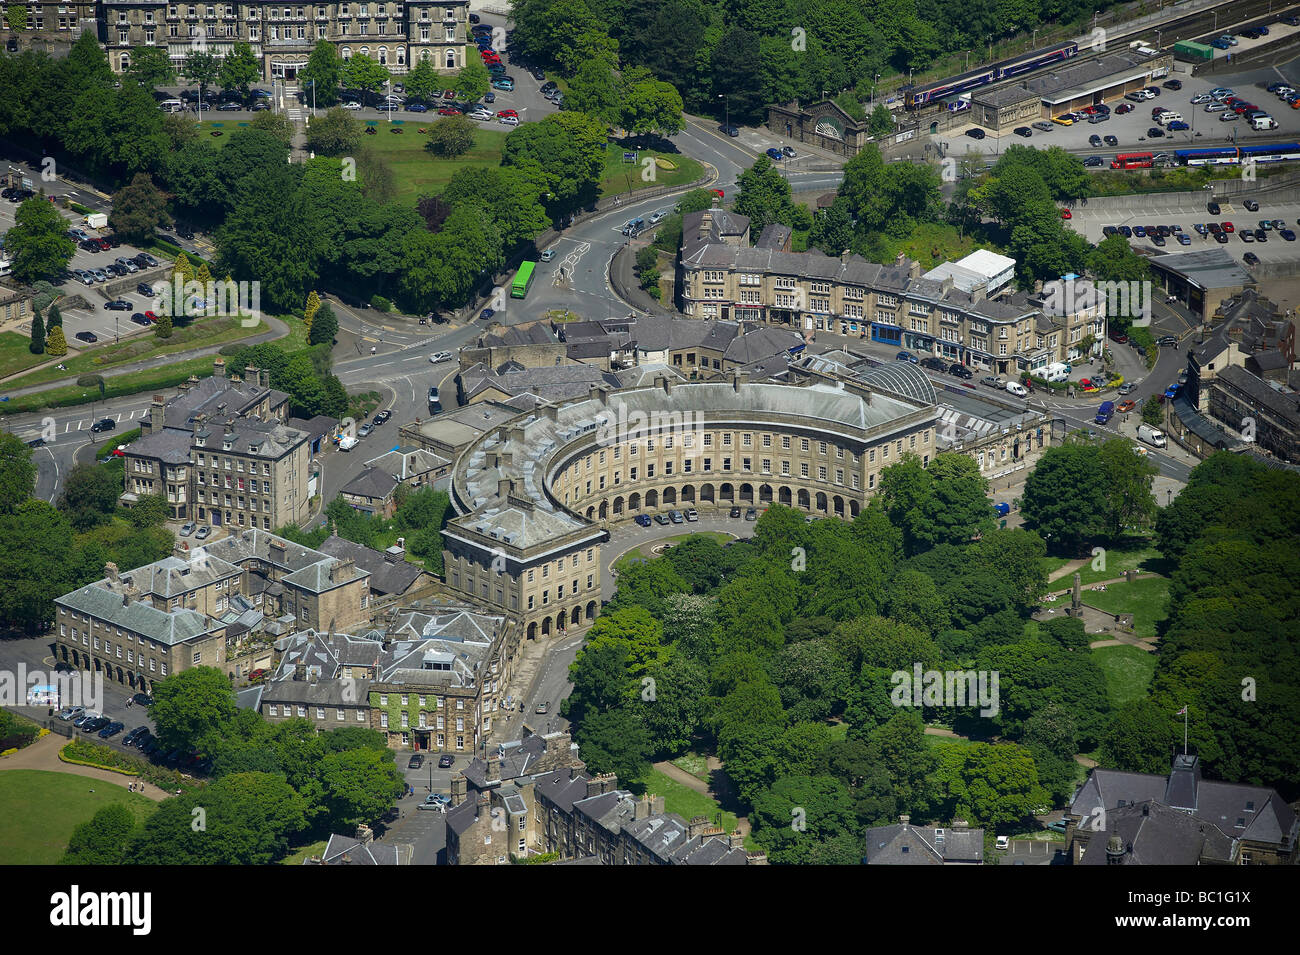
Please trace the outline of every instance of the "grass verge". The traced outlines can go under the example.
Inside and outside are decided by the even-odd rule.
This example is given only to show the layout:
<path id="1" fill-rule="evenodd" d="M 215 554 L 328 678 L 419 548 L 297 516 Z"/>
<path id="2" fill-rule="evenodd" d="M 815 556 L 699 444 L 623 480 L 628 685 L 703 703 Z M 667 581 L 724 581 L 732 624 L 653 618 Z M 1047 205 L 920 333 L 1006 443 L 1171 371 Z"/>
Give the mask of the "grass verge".
<path id="1" fill-rule="evenodd" d="M 1094 660 L 1104 672 L 1110 699 L 1117 709 L 1128 702 L 1145 697 L 1156 665 L 1156 656 L 1131 646 L 1123 645 L 1096 648 L 1090 651 Z"/>
<path id="2" fill-rule="evenodd" d="M 90 820 L 99 809 L 112 804 L 124 804 L 142 821 L 155 810 L 155 803 L 144 796 L 129 792 L 124 787 L 78 775 L 51 771 L 23 769 L 0 771 L 0 865 L 52 865 L 59 861 L 76 826 Z"/>

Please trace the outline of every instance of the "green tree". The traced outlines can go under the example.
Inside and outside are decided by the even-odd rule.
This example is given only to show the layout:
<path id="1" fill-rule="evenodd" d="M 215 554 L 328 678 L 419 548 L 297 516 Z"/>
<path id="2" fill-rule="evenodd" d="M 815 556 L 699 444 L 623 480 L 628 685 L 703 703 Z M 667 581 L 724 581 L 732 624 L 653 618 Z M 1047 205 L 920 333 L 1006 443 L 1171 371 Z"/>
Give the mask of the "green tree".
<path id="1" fill-rule="evenodd" d="M 280 860 L 288 851 L 292 838 L 306 828 L 306 802 L 281 775 L 262 772 L 240 772 L 221 777 L 203 789 L 165 800 L 135 835 L 127 851 L 127 862 L 142 865 L 264 865 Z M 201 830 L 191 825 L 201 809 L 204 826 Z"/>
<path id="2" fill-rule="evenodd" d="M 567 109 L 595 116 L 610 126 L 620 125 L 623 119 L 619 88 L 612 71 L 607 64 L 599 60 L 590 60 L 582 63 L 577 72 L 569 81 L 568 89 L 565 95 L 565 105 Z"/>
<path id="3" fill-rule="evenodd" d="M 122 492 L 122 479 L 120 467 L 103 467 L 93 464 L 78 464 L 69 473 L 64 482 L 64 489 L 58 503 L 59 510 L 65 512 L 75 527 L 84 530 L 109 520 L 116 511 L 118 498 Z"/>
<path id="4" fill-rule="evenodd" d="M 128 519 L 134 528 L 141 529 L 160 526 L 171 517 L 171 510 L 166 499 L 162 495 L 154 494 L 145 494 L 140 496 L 136 502 L 128 511 Z"/>
<path id="5" fill-rule="evenodd" d="M 774 222 L 792 226 L 794 211 L 789 182 L 779 172 L 769 157 L 761 156 L 751 168 L 741 173 L 737 180 L 738 193 L 734 208 L 737 213 L 750 217 L 751 235 L 756 239 L 766 225 Z"/>
<path id="6" fill-rule="evenodd" d="M 31 633 L 49 624 L 54 618 L 54 599 L 83 581 L 74 579 L 73 531 L 66 517 L 47 502 L 29 499 L 13 507 L 12 513 L 0 513 L 0 620 L 6 625 Z M 13 494 L 19 488 L 22 475 L 14 476 L 6 465 L 4 479 L 5 496 Z M 33 573 L 34 566 L 40 568 L 40 574 Z"/>
<path id="7" fill-rule="evenodd" d="M 320 776 L 324 789 L 324 799 L 332 826 L 347 831 L 354 830 L 358 825 L 374 823 L 389 810 L 405 790 L 405 780 L 394 764 L 394 754 L 388 749 L 357 748 L 329 754 L 321 761 Z"/>
<path id="8" fill-rule="evenodd" d="M 343 83 L 348 88 L 373 93 L 382 88 L 389 79 L 389 73 L 386 67 L 365 54 L 355 54 L 344 62 L 342 67 Z"/>
<path id="9" fill-rule="evenodd" d="M 318 107 L 329 107 L 337 102 L 342 76 L 342 61 L 339 56 L 337 46 L 323 37 L 315 43 L 307 64 L 299 75 L 307 94 L 307 102 Z"/>
<path id="10" fill-rule="evenodd" d="M 174 674 L 156 684 L 153 692 L 154 702 L 149 712 L 161 744 L 174 749 L 198 745 L 211 734 L 218 734 L 235 716 L 235 702 L 229 679 L 217 667 L 197 666 Z"/>
<path id="11" fill-rule="evenodd" d="M 307 130 L 307 144 L 309 149 L 321 156 L 350 156 L 356 151 L 361 142 L 363 126 L 350 112 L 339 107 L 335 107 L 328 110 L 323 117 L 315 120 Z"/>
<path id="12" fill-rule="evenodd" d="M 247 101 L 252 85 L 257 82 L 261 75 L 259 60 L 253 53 L 249 42 L 236 41 L 231 52 L 222 58 L 218 74 L 218 81 L 224 90 L 238 90 L 242 98 Z"/>
<path id="13" fill-rule="evenodd" d="M 622 99 L 620 125 L 633 134 L 655 133 L 665 138 L 685 129 L 681 96 L 671 84 L 650 79 L 632 85 Z"/>
<path id="14" fill-rule="evenodd" d="M 578 113 L 564 112 L 550 115 L 540 122 L 528 123 L 517 128 L 507 137 L 502 163 L 520 172 L 548 197 L 546 202 L 557 211 L 570 211 L 595 199 L 597 187 L 604 173 L 606 133 L 604 124 L 594 117 Z"/>
<path id="15" fill-rule="evenodd" d="M 271 111 L 264 111 L 256 114 L 249 124 L 249 128 L 261 130 L 269 133 L 281 141 L 286 148 L 291 148 L 296 126 L 286 115 Z"/>
<path id="16" fill-rule="evenodd" d="M 1156 504 L 1152 491 L 1152 482 L 1159 470 L 1143 456 L 1135 453 L 1131 444 L 1125 439 L 1112 439 L 1103 443 L 1097 454 L 1107 483 L 1106 510 L 1104 514 L 1104 527 L 1112 537 L 1117 537 L 1128 527 L 1143 528 L 1150 525 L 1156 513 Z"/>
<path id="17" fill-rule="evenodd" d="M 222 61 L 220 57 L 203 49 L 192 49 L 187 55 L 182 68 L 182 72 L 186 79 L 188 85 L 197 85 L 201 96 L 205 89 L 217 83 L 222 70 Z"/>
<path id="18" fill-rule="evenodd" d="M 1027 526 L 1037 531 L 1047 542 L 1048 548 L 1073 554 L 1084 542 L 1105 533 L 1109 490 L 1095 447 L 1077 442 L 1047 449 L 1027 479 L 1021 499 L 1021 510 Z"/>
<path id="19" fill-rule="evenodd" d="M 455 158 L 469 151 L 474 146 L 476 130 L 475 124 L 465 116 L 442 117 L 429 126 L 429 139 L 425 147 L 435 155 L 444 158 Z"/>
<path id="20" fill-rule="evenodd" d="M 309 345 L 332 343 L 338 331 L 338 323 L 337 318 L 331 307 L 327 304 L 321 307 L 311 324 L 308 340 Z"/>
<path id="21" fill-rule="evenodd" d="M 490 75 L 476 48 L 466 47 L 466 65 L 459 70 L 452 87 L 459 97 L 471 102 L 479 100 L 490 88 Z M 408 92 L 410 88 L 408 79 Z"/>
<path id="22" fill-rule="evenodd" d="M 83 866 L 116 866 L 124 863 L 127 847 L 136 828 L 135 816 L 127 806 L 112 803 L 97 810 L 91 820 L 76 826 L 60 864 Z"/>
<path id="23" fill-rule="evenodd" d="M 877 104 L 873 109 L 868 120 L 868 133 L 874 138 L 879 139 L 893 132 L 895 123 L 891 111 L 883 104 Z"/>
<path id="24" fill-rule="evenodd" d="M 49 202 L 43 191 L 21 203 L 15 214 L 15 223 L 5 235 L 5 253 L 12 261 L 12 271 L 14 278 L 21 282 L 30 283 L 43 279 L 51 279 L 63 272 L 75 251 L 76 246 L 66 233 L 67 223 L 53 204 Z"/>
<path id="25" fill-rule="evenodd" d="M 844 837 L 856 834 L 857 824 L 853 804 L 848 792 L 840 781 L 830 776 L 802 777 L 791 776 L 777 781 L 755 800 L 750 816 L 755 840 L 764 847 L 772 864 L 810 864 L 819 845 L 839 845 Z M 834 864 L 854 864 L 860 860 L 861 848 L 845 846 L 831 858 L 822 860 Z M 792 826 L 792 820 L 800 821 L 800 826 Z"/>
<path id="26" fill-rule="evenodd" d="M 45 350 L 46 333 L 44 323 L 39 309 L 34 309 L 34 313 L 30 336 L 29 349 L 32 354 L 43 354 Z"/>
<path id="27" fill-rule="evenodd" d="M 138 46 L 132 49 L 126 76 L 151 92 L 157 87 L 174 83 L 175 73 L 166 48 L 158 46 Z"/>
<path id="28" fill-rule="evenodd" d="M 158 316 L 154 326 L 154 333 L 155 337 L 161 340 L 166 340 L 171 337 L 174 331 L 173 321 L 169 312 L 164 312 Z"/>
<path id="29" fill-rule="evenodd" d="M 61 357 L 66 355 L 68 350 L 66 340 L 61 326 L 55 326 L 50 329 L 46 339 L 46 346 L 45 350 L 47 354 L 53 357 Z"/>
<path id="30" fill-rule="evenodd" d="M 1154 426 L 1158 426 L 1163 423 L 1164 415 L 1164 408 L 1159 396 L 1153 395 L 1147 398 L 1143 403 L 1141 411 L 1142 418 L 1145 423 Z"/>
<path id="31" fill-rule="evenodd" d="M 1136 254 L 1128 240 L 1120 235 L 1113 235 L 1102 240 L 1088 257 L 1087 268 L 1098 281 L 1145 281 L 1150 279 L 1150 269 L 1146 259 Z"/>
<path id="32" fill-rule="evenodd" d="M 47 326 L 51 330 L 55 327 L 62 327 L 63 322 L 62 319 L 61 311 L 58 305 L 51 305 Z"/>
<path id="33" fill-rule="evenodd" d="M 32 449 L 14 434 L 0 431 L 0 513 L 11 514 L 22 504 L 30 498 L 34 490 L 37 468 L 32 459 Z"/>
<path id="34" fill-rule="evenodd" d="M 614 773 L 623 785 L 634 785 L 646 776 L 650 768 L 648 759 L 652 752 L 650 738 L 646 728 L 631 712 L 622 709 L 591 713 L 579 726 L 576 735 L 580 754 L 592 774 Z"/>
<path id="35" fill-rule="evenodd" d="M 1148 698 L 1128 702 L 1117 712 L 1101 742 L 1102 764 L 1106 767 L 1130 772 L 1151 773 L 1165 773 L 1168 769 L 1169 757 L 1177 738 L 1174 719 L 1170 712 Z"/>
<path id="36" fill-rule="evenodd" d="M 166 210 L 166 200 L 147 174 L 142 172 L 136 174 L 128 184 L 113 195 L 109 223 L 115 233 L 138 245 L 146 244 L 153 237 L 155 228 L 167 224 L 169 220 Z"/>

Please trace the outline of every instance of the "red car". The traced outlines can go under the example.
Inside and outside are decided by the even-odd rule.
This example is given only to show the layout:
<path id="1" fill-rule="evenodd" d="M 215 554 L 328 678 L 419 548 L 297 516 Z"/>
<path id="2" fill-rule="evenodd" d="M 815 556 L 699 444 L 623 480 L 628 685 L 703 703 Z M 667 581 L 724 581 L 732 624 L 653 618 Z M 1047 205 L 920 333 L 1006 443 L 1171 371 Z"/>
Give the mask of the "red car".
<path id="1" fill-rule="evenodd" d="M 710 191 L 719 198 L 725 198 L 724 190 L 715 188 Z"/>
<path id="2" fill-rule="evenodd" d="M 461 111 L 453 108 L 445 107 L 438 109 L 437 114 L 445 116 L 457 116 L 462 115 Z"/>
<path id="3" fill-rule="evenodd" d="M 513 109 L 506 109 L 497 112 L 496 116 L 499 118 L 506 117 L 511 117 L 518 118 L 518 112 Z"/>
<path id="4" fill-rule="evenodd" d="M 1122 103 L 1116 107 L 1115 112 L 1120 115 L 1126 114 L 1132 111 L 1135 107 L 1129 103 Z"/>
<path id="5" fill-rule="evenodd" d="M 144 312 L 144 317 L 151 323 L 157 323 L 157 315 L 153 311 L 149 310 Z"/>
<path id="6" fill-rule="evenodd" d="M 1072 219 L 1072 212 L 1068 209 L 1061 209 L 1061 218 L 1065 220 Z"/>
<path id="7" fill-rule="evenodd" d="M 480 51 L 481 58 L 485 60 L 499 60 L 500 58 L 497 52 L 489 48 Z"/>
<path id="8" fill-rule="evenodd" d="M 1233 223 L 1229 221 L 1224 221 L 1221 226 L 1223 231 L 1227 233 L 1233 233 L 1235 230 Z"/>
<path id="9" fill-rule="evenodd" d="M 112 247 L 109 241 L 103 238 L 95 238 L 91 240 L 99 247 L 100 251 L 109 251 Z"/>
<path id="10" fill-rule="evenodd" d="M 456 97 L 456 93 L 451 90 L 444 90 L 443 94 L 443 98 L 447 100 L 454 100 Z"/>

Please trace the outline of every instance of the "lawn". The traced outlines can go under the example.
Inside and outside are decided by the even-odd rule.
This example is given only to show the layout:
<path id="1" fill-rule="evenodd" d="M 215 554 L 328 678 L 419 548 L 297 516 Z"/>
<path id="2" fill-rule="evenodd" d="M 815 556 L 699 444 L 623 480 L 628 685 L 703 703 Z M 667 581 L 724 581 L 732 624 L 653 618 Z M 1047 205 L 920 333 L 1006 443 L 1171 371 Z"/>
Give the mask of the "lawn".
<path id="1" fill-rule="evenodd" d="M 1128 702 L 1145 697 L 1156 663 L 1156 656 L 1131 646 L 1122 645 L 1095 648 L 1091 651 L 1094 660 L 1104 672 L 1111 701 L 1117 709 Z"/>
<path id="2" fill-rule="evenodd" d="M 211 376 L 213 372 L 213 360 L 211 356 L 202 356 L 155 368 L 105 378 L 105 397 L 115 397 L 155 389 L 173 387 L 193 376 L 200 378 Z M 0 403 L 0 414 L 16 414 L 44 408 L 67 407 L 101 400 L 97 389 L 74 384 L 35 392 Z"/>
<path id="3" fill-rule="evenodd" d="M 256 327 L 244 328 L 236 317 L 218 316 L 196 321 L 188 326 L 175 328 L 170 339 L 158 339 L 150 330 L 122 341 L 85 349 L 64 359 L 65 371 L 51 365 L 6 382 L 5 388 L 16 389 L 82 374 L 94 374 L 109 370 L 116 366 L 154 357 L 235 341 L 265 333 L 269 327 L 260 319 Z"/>
<path id="4" fill-rule="evenodd" d="M 48 865 L 57 863 L 62 856 L 73 831 L 77 825 L 89 821 L 98 809 L 115 803 L 127 805 L 141 821 L 154 811 L 157 804 L 141 795 L 131 793 L 121 786 L 78 775 L 40 770 L 0 771 L 0 865 Z"/>
<path id="5" fill-rule="evenodd" d="M 717 802 L 708 795 L 701 793 L 671 779 L 657 770 L 652 770 L 644 780 L 647 792 L 655 796 L 662 796 L 665 801 L 665 812 L 675 813 L 688 822 L 695 816 L 705 816 L 716 825 L 719 814 L 721 814 L 721 825 L 728 833 L 736 829 L 736 816 L 732 813 L 721 810 Z"/>
<path id="6" fill-rule="evenodd" d="M 475 144 L 468 152 L 454 159 L 438 158 L 426 150 L 427 137 L 417 132 L 437 120 L 436 116 L 427 120 L 394 122 L 391 127 L 405 130 L 400 134 L 390 133 L 388 121 L 379 121 L 376 135 L 363 137 L 364 144 L 375 151 L 392 169 L 396 189 L 395 202 L 413 205 L 420 196 L 439 194 L 456 173 L 465 168 L 495 168 L 500 164 L 508 129 L 477 128 L 475 136 Z"/>
<path id="7" fill-rule="evenodd" d="M 707 767 L 707 757 L 692 752 L 672 760 L 673 765 L 703 781 L 708 782 L 710 772 Z"/>
<path id="8" fill-rule="evenodd" d="M 30 337 L 11 331 L 0 333 L 0 378 L 16 374 L 39 363 L 50 360 L 49 356 L 42 354 L 33 354 L 30 350 Z"/>
<path id="9" fill-rule="evenodd" d="M 328 844 L 328 840 L 320 840 L 301 847 L 293 851 L 280 861 L 280 865 L 302 865 L 308 858 L 321 856 Z"/>
<path id="10" fill-rule="evenodd" d="M 626 194 L 630 191 L 646 188 L 679 186 L 695 181 L 703 176 L 704 170 L 699 162 L 679 154 L 645 149 L 627 149 L 616 143 L 607 143 L 604 174 L 599 188 L 601 197 Z M 624 152 L 636 154 L 636 162 L 625 162 Z M 654 157 L 656 161 L 653 165 L 643 164 L 646 157 Z M 667 169 L 661 166 L 660 161 L 670 163 L 676 168 Z M 646 180 L 645 175 L 653 175 L 654 179 Z"/>
<path id="11" fill-rule="evenodd" d="M 678 543 L 694 535 L 692 531 L 665 538 L 661 538 L 649 541 L 620 556 L 613 566 L 615 571 L 621 571 L 631 562 L 638 559 L 653 559 L 656 555 L 652 553 L 652 549 L 666 543 Z M 704 532 L 704 536 L 712 537 L 721 544 L 734 539 L 734 535 L 716 531 Z"/>
<path id="12" fill-rule="evenodd" d="M 1082 586 L 1123 576 L 1126 571 L 1135 570 L 1146 573 L 1166 573 L 1167 564 L 1158 550 L 1148 546 L 1141 546 L 1128 549 L 1111 548 L 1104 551 L 1104 566 L 1094 570 L 1093 566 L 1097 559 L 1092 559 L 1079 570 Z M 1052 589 L 1073 586 L 1073 573 L 1063 575 L 1052 583 Z"/>
<path id="13" fill-rule="evenodd" d="M 1048 579 L 1050 582 L 1054 575 L 1058 573 L 1062 567 L 1069 563 L 1069 558 L 1061 557 L 1047 556 L 1039 560 Z"/>
<path id="14" fill-rule="evenodd" d="M 1168 616 L 1168 603 L 1169 579 L 1162 577 L 1137 579 L 1130 583 L 1110 584 L 1104 592 L 1088 591 L 1083 594 L 1084 602 L 1101 610 L 1111 613 L 1134 613 L 1134 631 L 1141 637 L 1155 637 L 1157 625 Z"/>

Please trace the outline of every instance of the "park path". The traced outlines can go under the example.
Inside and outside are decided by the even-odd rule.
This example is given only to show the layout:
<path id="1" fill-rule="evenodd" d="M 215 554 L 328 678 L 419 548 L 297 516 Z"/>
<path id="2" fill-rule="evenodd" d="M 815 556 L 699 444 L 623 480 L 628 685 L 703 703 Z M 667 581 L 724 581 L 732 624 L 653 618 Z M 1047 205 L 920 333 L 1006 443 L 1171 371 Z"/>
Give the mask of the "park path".
<path id="1" fill-rule="evenodd" d="M 42 770 L 82 776 L 105 783 L 127 788 L 129 783 L 143 784 L 142 794 L 157 803 L 171 795 L 150 783 L 141 781 L 134 777 L 98 768 L 67 763 L 58 758 L 58 752 L 68 741 L 59 734 L 50 733 L 16 753 L 0 758 L 0 771 L 23 769 L 32 770 Z"/>
<path id="2" fill-rule="evenodd" d="M 1089 565 L 1091 558 L 1080 558 L 1070 561 L 1058 569 L 1053 574 L 1049 576 L 1049 582 L 1054 581 L 1078 571 Z"/>
<path id="3" fill-rule="evenodd" d="M 1093 582 L 1081 586 L 1081 595 L 1091 590 L 1095 590 L 1097 586 L 1107 586 L 1111 584 L 1120 584 L 1129 582 L 1127 577 L 1119 577 Z M 1044 598 L 1070 594 L 1073 590 L 1073 584 L 1064 590 L 1052 591 L 1045 594 Z M 1134 579 L 1144 579 L 1162 576 L 1152 572 L 1139 572 L 1134 575 Z"/>

